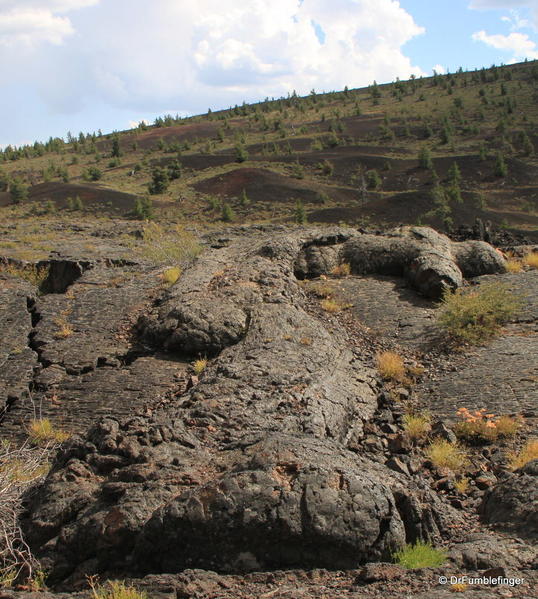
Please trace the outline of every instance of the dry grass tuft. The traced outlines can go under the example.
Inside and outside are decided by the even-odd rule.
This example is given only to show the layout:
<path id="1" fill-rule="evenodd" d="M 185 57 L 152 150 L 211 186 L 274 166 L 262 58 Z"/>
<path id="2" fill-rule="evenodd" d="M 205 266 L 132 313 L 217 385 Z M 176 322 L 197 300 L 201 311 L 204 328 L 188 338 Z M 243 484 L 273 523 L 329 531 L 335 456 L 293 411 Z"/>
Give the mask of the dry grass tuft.
<path id="1" fill-rule="evenodd" d="M 533 440 L 529 440 L 519 452 L 512 452 L 508 455 L 509 459 L 509 466 L 511 470 L 516 470 L 523 467 L 529 462 L 538 458 L 538 438 Z"/>
<path id="2" fill-rule="evenodd" d="M 27 428 L 27 430 L 29 441 L 32 446 L 45 446 L 51 444 L 61 443 L 67 440 L 70 435 L 64 431 L 56 428 L 54 426 L 49 419 L 38 418 L 40 419 L 32 419 Z"/>
<path id="3" fill-rule="evenodd" d="M 403 426 L 404 430 L 410 439 L 414 441 L 419 441 L 425 439 L 431 431 L 431 417 L 429 413 L 425 412 L 417 414 L 410 413 L 404 414 L 404 422 Z"/>
<path id="4" fill-rule="evenodd" d="M 522 423 L 520 418 L 515 418 L 505 415 L 501 415 L 503 416 L 499 416 L 495 423 L 496 429 L 499 437 L 508 438 L 514 437 L 521 426 Z"/>
<path id="5" fill-rule="evenodd" d="M 337 313 L 352 306 L 352 304 L 347 303 L 343 303 L 337 300 L 331 298 L 322 300 L 320 304 L 322 309 L 327 312 L 332 313 Z"/>
<path id="6" fill-rule="evenodd" d="M 323 281 L 319 281 L 314 283 L 310 287 L 310 291 L 319 298 L 329 298 L 333 296 L 336 290 L 333 286 L 327 283 L 321 282 Z"/>
<path id="7" fill-rule="evenodd" d="M 200 358 L 193 363 L 193 369 L 196 376 L 200 375 L 205 369 L 209 361 L 205 358 Z"/>
<path id="8" fill-rule="evenodd" d="M 351 273 L 351 267 L 349 263 L 343 263 L 336 266 L 331 270 L 331 274 L 338 277 L 346 277 L 350 275 Z"/>
<path id="9" fill-rule="evenodd" d="M 134 587 L 126 585 L 123 581 L 108 581 L 106 585 L 98 586 L 97 585 L 93 577 L 89 577 L 88 579 L 92 594 L 92 599 L 149 599 L 149 596 L 144 591 L 139 591 Z"/>
<path id="10" fill-rule="evenodd" d="M 456 473 L 462 471 L 468 463 L 468 459 L 464 450 L 457 444 L 453 444 L 443 439 L 435 439 L 426 450 L 426 455 L 436 468 L 451 470 Z"/>
<path id="11" fill-rule="evenodd" d="M 468 491 L 470 486 L 468 477 L 461 477 L 454 481 L 454 486 L 459 494 L 466 494 Z"/>
<path id="12" fill-rule="evenodd" d="M 144 227 L 143 239 L 139 241 L 128 240 L 128 243 L 132 248 L 135 253 L 152 263 L 156 265 L 175 264 L 180 266 L 184 266 L 190 262 L 200 253 L 202 249 L 196 237 L 179 225 L 171 228 L 166 228 L 156 223 L 150 223 Z"/>
<path id="13" fill-rule="evenodd" d="M 513 258 L 507 260 L 505 264 L 507 272 L 513 273 L 517 273 L 522 272 L 523 268 L 523 266 L 522 262 Z"/>
<path id="14" fill-rule="evenodd" d="M 390 351 L 386 351 L 377 355 L 376 359 L 377 365 L 377 369 L 383 378 L 400 382 L 404 381 L 406 377 L 406 371 L 403 358 L 398 353 Z"/>
<path id="15" fill-rule="evenodd" d="M 455 584 L 451 584 L 450 589 L 451 592 L 457 593 L 461 593 L 465 592 L 469 589 L 469 585 L 466 583 L 453 583 Z"/>
<path id="16" fill-rule="evenodd" d="M 181 268 L 177 267 L 170 267 L 163 272 L 162 276 L 163 282 L 167 285 L 172 285 L 176 283 L 179 279 L 181 275 Z"/>
<path id="17" fill-rule="evenodd" d="M 68 323 L 65 317 L 60 317 L 55 319 L 55 324 L 59 327 L 54 333 L 54 337 L 58 339 L 69 338 L 74 332 L 72 325 Z"/>
<path id="18" fill-rule="evenodd" d="M 538 252 L 531 252 L 527 254 L 522 258 L 522 262 L 524 266 L 534 269 L 538 269 Z"/>

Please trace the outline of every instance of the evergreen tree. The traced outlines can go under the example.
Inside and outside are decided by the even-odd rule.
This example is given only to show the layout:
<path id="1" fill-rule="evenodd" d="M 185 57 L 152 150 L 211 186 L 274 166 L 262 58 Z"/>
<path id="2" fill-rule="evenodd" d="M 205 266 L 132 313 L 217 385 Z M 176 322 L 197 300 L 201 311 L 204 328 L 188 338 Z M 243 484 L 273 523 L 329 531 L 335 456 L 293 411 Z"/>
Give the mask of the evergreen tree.
<path id="1" fill-rule="evenodd" d="M 296 201 L 295 214 L 295 222 L 302 225 L 307 223 L 307 217 L 305 208 L 303 203 L 300 199 Z"/>
<path id="2" fill-rule="evenodd" d="M 243 207 L 247 206 L 250 202 L 245 189 L 243 189 L 239 199 L 241 207 L 242 206 Z"/>
<path id="3" fill-rule="evenodd" d="M 168 188 L 170 181 L 168 171 L 161 167 L 157 166 L 152 169 L 152 179 L 148 186 L 149 193 L 153 195 L 158 194 L 164 193 Z"/>
<path id="4" fill-rule="evenodd" d="M 147 196 L 142 198 L 137 197 L 135 201 L 134 212 L 135 217 L 141 220 L 151 220 L 154 214 L 153 210 L 153 206 L 152 199 Z"/>
<path id="5" fill-rule="evenodd" d="M 494 174 L 499 177 L 505 177 L 508 173 L 508 167 L 505 160 L 503 155 L 499 152 L 497 155 L 495 164 L 494 169 Z"/>
<path id="6" fill-rule="evenodd" d="M 382 180 L 377 170 L 374 169 L 367 171 L 366 175 L 368 188 L 371 189 L 376 190 L 380 188 L 382 184 Z"/>
<path id="7" fill-rule="evenodd" d="M 181 166 L 180 162 L 176 159 L 175 158 L 168 166 L 168 173 L 170 180 L 175 180 L 180 178 L 182 173 Z"/>
<path id="8" fill-rule="evenodd" d="M 24 184 L 22 180 L 18 178 L 12 180 L 9 187 L 11 197 L 14 204 L 18 204 L 23 201 L 28 199 L 28 186 Z"/>
<path id="9" fill-rule="evenodd" d="M 117 158 L 121 157 L 121 151 L 120 147 L 119 138 L 115 135 L 112 142 L 111 157 L 113 158 Z"/>
<path id="10" fill-rule="evenodd" d="M 236 161 L 240 163 L 244 162 L 249 159 L 248 158 L 248 153 L 247 151 L 242 144 L 237 144 L 235 148 L 236 156 Z"/>
<path id="11" fill-rule="evenodd" d="M 225 202 L 222 206 L 222 220 L 225 222 L 231 222 L 234 218 L 234 213 L 232 208 L 229 204 Z"/>
<path id="12" fill-rule="evenodd" d="M 458 164 L 454 161 L 448 172 L 448 179 L 450 183 L 454 186 L 459 186 L 459 185 L 461 181 L 461 173 L 459 169 Z"/>
<path id="13" fill-rule="evenodd" d="M 433 163 L 430 151 L 428 147 L 424 146 L 420 150 L 418 158 L 420 167 L 424 169 L 433 169 Z"/>
<path id="14" fill-rule="evenodd" d="M 100 169 L 94 166 L 89 166 L 83 173 L 83 178 L 88 181 L 97 181 L 101 179 L 102 177 L 102 173 Z"/>
<path id="15" fill-rule="evenodd" d="M 9 179 L 7 175 L 2 171 L 0 169 L 0 192 L 4 192 L 8 190 L 9 184 Z"/>
<path id="16" fill-rule="evenodd" d="M 523 146 L 523 151 L 526 156 L 530 156 L 534 154 L 535 149 L 533 144 L 531 140 L 526 132 L 523 132 L 521 141 Z"/>

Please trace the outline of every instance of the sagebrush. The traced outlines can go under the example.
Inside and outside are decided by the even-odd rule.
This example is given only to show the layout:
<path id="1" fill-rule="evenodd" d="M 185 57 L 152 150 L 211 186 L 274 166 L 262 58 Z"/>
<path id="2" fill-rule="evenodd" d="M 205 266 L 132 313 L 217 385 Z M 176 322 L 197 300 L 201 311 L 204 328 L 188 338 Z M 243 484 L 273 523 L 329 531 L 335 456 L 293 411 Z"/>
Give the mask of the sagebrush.
<path id="1" fill-rule="evenodd" d="M 489 283 L 469 290 L 446 291 L 443 297 L 441 309 L 437 321 L 439 327 L 451 338 L 456 342 L 463 343 L 479 344 L 492 337 L 502 325 L 518 314 L 522 306 L 522 298 L 512 293 L 506 285 Z"/>

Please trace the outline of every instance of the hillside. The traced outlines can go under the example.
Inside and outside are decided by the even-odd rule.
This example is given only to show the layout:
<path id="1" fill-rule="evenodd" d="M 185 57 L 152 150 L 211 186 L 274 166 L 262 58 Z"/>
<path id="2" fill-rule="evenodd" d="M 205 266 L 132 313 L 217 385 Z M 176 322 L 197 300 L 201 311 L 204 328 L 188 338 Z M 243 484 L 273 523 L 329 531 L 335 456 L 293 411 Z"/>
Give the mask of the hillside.
<path id="1" fill-rule="evenodd" d="M 428 224 L 452 233 L 462 225 L 472 227 L 476 218 L 491 222 L 494 229 L 538 239 L 538 161 L 534 153 L 538 146 L 537 61 L 350 90 L 279 99 L 183 119 L 165 116 L 150 126 L 104 135 L 82 133 L 23 148 L 6 148 L 0 155 L 0 204 L 9 218 L 63 217 L 76 221 L 89 216 L 143 218 L 147 211 L 136 206 L 136 198 L 151 197 L 155 219 L 187 223 L 200 228 L 213 227 L 223 216 L 223 203 L 230 206 L 223 218 L 235 223 L 264 222 L 286 223 L 295 221 L 297 200 L 303 202 L 310 223 L 342 223 L 382 227 L 397 224 Z"/>

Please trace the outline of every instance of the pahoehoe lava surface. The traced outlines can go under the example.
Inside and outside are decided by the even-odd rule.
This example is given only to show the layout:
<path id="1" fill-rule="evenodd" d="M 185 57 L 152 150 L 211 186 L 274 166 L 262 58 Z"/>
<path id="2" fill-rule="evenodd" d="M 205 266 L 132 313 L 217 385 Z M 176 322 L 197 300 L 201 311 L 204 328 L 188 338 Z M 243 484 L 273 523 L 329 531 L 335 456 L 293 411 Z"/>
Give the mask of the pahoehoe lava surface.
<path id="1" fill-rule="evenodd" d="M 50 581 L 70 586 L 90 574 L 121 575 L 180 571 L 190 567 L 232 572 L 293 567 L 352 568 L 363 562 L 384 559 L 407 540 L 446 538 L 462 517 L 426 484 L 393 471 L 361 450 L 366 426 L 378 407 L 380 389 L 376 373 L 349 350 L 344 332 L 336 322 L 328 324 L 305 310 L 305 295 L 297 280 L 325 273 L 341 260 L 347 260 L 356 274 L 375 273 L 405 276 L 413 287 L 429 297 L 438 297 L 445 287 L 458 288 L 465 276 L 504 271 L 504 263 L 493 247 L 481 242 L 455 243 L 427 228 L 405 228 L 384 236 L 362 234 L 351 229 L 278 231 L 252 230 L 249 235 L 231 235 L 206 251 L 137 323 L 139 339 L 156 350 L 188 357 L 203 355 L 215 357 L 195 385 L 149 417 L 104 418 L 66 444 L 42 487 L 31 497 L 24 526 L 29 543 L 50 573 Z"/>

